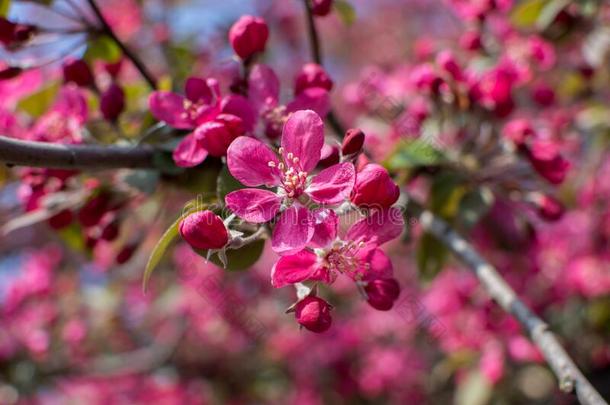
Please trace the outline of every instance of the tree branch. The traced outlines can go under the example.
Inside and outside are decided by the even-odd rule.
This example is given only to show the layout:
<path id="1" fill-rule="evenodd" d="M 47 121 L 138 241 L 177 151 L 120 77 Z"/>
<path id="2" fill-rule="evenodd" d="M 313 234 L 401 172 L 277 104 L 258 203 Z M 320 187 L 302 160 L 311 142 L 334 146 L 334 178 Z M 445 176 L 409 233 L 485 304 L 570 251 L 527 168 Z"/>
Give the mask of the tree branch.
<path id="1" fill-rule="evenodd" d="M 104 33 L 105 33 L 119 46 L 123 53 L 134 65 L 152 89 L 156 89 L 156 81 L 152 74 L 148 70 L 142 61 L 128 48 L 126 44 L 119 39 L 104 17 L 94 0 L 87 0 L 89 5 L 96 16 Z"/>
<path id="2" fill-rule="evenodd" d="M 581 372 L 544 321 L 534 314 L 531 310 L 517 295 L 492 265 L 479 255 L 472 245 L 456 232 L 444 221 L 438 218 L 432 213 L 422 208 L 420 204 L 409 198 L 407 205 L 407 210 L 418 217 L 424 230 L 432 234 L 451 250 L 477 277 L 482 285 L 491 297 L 507 312 L 514 316 L 527 331 L 534 344 L 539 348 L 547 362 L 559 380 L 559 388 L 565 392 L 571 392 L 575 389 L 580 403 L 584 405 L 600 405 L 607 404 L 601 396 Z"/>
<path id="3" fill-rule="evenodd" d="M 122 147 L 118 146 L 78 145 L 56 144 L 41 142 L 19 140 L 0 135 L 0 162 L 10 166 L 14 165 L 49 168 L 76 169 L 150 168 L 154 168 L 153 156 L 154 148 L 146 146 Z"/>

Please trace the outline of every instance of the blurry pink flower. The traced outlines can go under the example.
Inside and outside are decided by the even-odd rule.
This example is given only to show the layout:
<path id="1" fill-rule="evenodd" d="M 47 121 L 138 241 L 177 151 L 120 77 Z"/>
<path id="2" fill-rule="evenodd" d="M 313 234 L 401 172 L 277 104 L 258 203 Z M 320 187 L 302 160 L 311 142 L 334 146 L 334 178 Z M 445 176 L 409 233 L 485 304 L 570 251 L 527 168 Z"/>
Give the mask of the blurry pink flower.
<path id="1" fill-rule="evenodd" d="M 257 53 L 264 51 L 269 35 L 269 30 L 266 23 L 262 18 L 245 15 L 233 24 L 229 32 L 229 41 L 235 52 L 239 57 L 245 60 Z"/>
<path id="2" fill-rule="evenodd" d="M 280 210 L 282 202 L 289 207 L 282 212 L 274 229 L 272 239 L 272 247 L 277 253 L 286 254 L 300 250 L 311 240 L 314 230 L 314 221 L 313 214 L 299 202 L 306 203 L 309 199 L 319 204 L 339 204 L 349 197 L 355 178 L 355 169 L 351 163 L 341 163 L 325 169 L 309 180 L 309 175 L 320 159 L 324 138 L 324 124 L 314 111 L 306 110 L 293 113 L 284 126 L 279 157 L 267 146 L 254 138 L 239 137 L 230 146 L 227 153 L 227 164 L 232 175 L 243 184 L 250 187 L 266 186 L 278 188 L 276 192 L 267 190 L 248 188 L 229 193 L 225 199 L 228 208 L 240 217 L 250 222 L 261 223 L 271 221 Z"/>
<path id="3" fill-rule="evenodd" d="M 296 96 L 309 88 L 319 87 L 328 90 L 326 91 L 331 91 L 333 87 L 333 82 L 323 67 L 315 63 L 308 63 L 302 66 L 295 79 L 295 88 L 294 92 Z"/>
<path id="4" fill-rule="evenodd" d="M 49 111 L 48 111 L 38 119 L 29 134 L 30 139 L 38 141 L 66 143 L 80 143 L 82 139 L 81 131 L 87 119 L 88 113 L 88 106 L 82 90 L 73 84 L 68 84 L 61 89 L 56 101 Z"/>
<path id="5" fill-rule="evenodd" d="M 80 59 L 70 59 L 65 62 L 63 66 L 63 78 L 66 83 L 72 82 L 81 87 L 86 87 L 90 86 L 94 84 L 94 77 L 92 72 L 88 65 L 84 60 Z"/>
<path id="6" fill-rule="evenodd" d="M 534 168 L 540 175 L 553 184 L 559 184 L 563 182 L 571 165 L 560 153 L 557 144 L 551 141 L 545 140 L 537 140 L 527 147 L 526 155 Z"/>
<path id="7" fill-rule="evenodd" d="M 519 119 L 514 119 L 507 122 L 502 130 L 502 135 L 507 139 L 511 140 L 518 146 L 524 145 L 526 140 L 534 136 L 535 132 L 531 123 L 530 120 L 521 118 Z"/>
<path id="8" fill-rule="evenodd" d="M 313 86 L 314 84 L 321 85 L 325 83 L 309 83 L 312 85 L 304 88 L 299 92 L 295 92 L 295 98 L 286 105 L 280 104 L 280 83 L 278 78 L 274 71 L 268 66 L 263 64 L 257 64 L 252 69 L 250 73 L 248 85 L 248 97 L 252 106 L 257 116 L 260 116 L 265 126 L 265 132 L 268 137 L 273 138 L 279 136 L 289 114 L 299 110 L 312 110 L 322 117 L 326 116 L 330 109 L 330 102 L 327 88 L 319 86 Z M 296 87 L 300 87 L 297 83 Z"/>
<path id="9" fill-rule="evenodd" d="M 318 218 L 316 229 L 316 234 L 312 241 L 316 247 L 315 251 L 303 250 L 295 254 L 281 257 L 271 270 L 272 285 L 277 288 L 308 280 L 320 281 L 331 284 L 341 272 L 356 281 L 367 281 L 392 277 L 392 263 L 379 246 L 397 237 L 401 234 L 404 224 L 400 210 L 393 208 L 386 210 L 378 210 L 351 226 L 344 237 L 337 238 L 338 217 L 329 211 L 324 210 L 317 212 Z"/>
<path id="10" fill-rule="evenodd" d="M 307 1 L 311 1 L 312 10 L 312 14 L 316 15 L 317 16 L 324 16 L 328 15 L 331 11 L 333 3 L 333 0 L 309 0 Z"/>

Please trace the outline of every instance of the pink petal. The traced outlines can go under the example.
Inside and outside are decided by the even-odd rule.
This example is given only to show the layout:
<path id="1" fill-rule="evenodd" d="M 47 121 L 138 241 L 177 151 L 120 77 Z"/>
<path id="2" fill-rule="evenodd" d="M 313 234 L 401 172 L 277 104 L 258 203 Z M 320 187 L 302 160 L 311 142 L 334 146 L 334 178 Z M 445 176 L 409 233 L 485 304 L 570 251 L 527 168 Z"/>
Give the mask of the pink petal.
<path id="1" fill-rule="evenodd" d="M 314 247 L 324 248 L 330 244 L 337 236 L 338 218 L 337 214 L 331 209 L 320 208 L 312 212 L 315 219 L 314 235 L 309 243 Z"/>
<path id="2" fill-rule="evenodd" d="M 252 69 L 250 73 L 248 85 L 248 95 L 255 108 L 259 111 L 266 106 L 276 106 L 278 103 L 280 88 L 280 83 L 274 71 L 266 65 L 262 64 L 257 64 Z"/>
<path id="3" fill-rule="evenodd" d="M 292 206 L 283 212 L 275 225 L 272 236 L 272 249 L 277 253 L 281 255 L 286 255 L 295 253 L 303 249 L 312 238 L 314 233 L 314 219 L 313 215 L 307 208 Z"/>
<path id="4" fill-rule="evenodd" d="M 204 161 L 208 154 L 207 150 L 198 142 L 194 133 L 191 133 L 182 140 L 173 151 L 173 159 L 177 166 L 182 167 L 193 167 Z"/>
<path id="5" fill-rule="evenodd" d="M 364 250 L 360 250 L 357 255 L 363 265 L 361 273 L 366 281 L 371 280 L 389 278 L 393 277 L 393 268 L 392 263 L 388 256 L 381 249 L 373 248 L 375 249 Z M 366 266 L 367 263 L 370 266 Z"/>
<path id="6" fill-rule="evenodd" d="M 281 141 L 281 145 L 284 149 L 285 154 L 290 153 L 299 158 L 302 170 L 308 172 L 314 168 L 320 159 L 322 149 L 324 142 L 324 125 L 320 117 L 314 111 L 308 110 L 294 112 L 288 119 L 284 126 Z"/>
<path id="7" fill-rule="evenodd" d="M 249 132 L 253 130 L 256 124 L 257 118 L 257 113 L 254 109 L 249 101 L 245 97 L 238 95 L 231 95 L 223 98 L 221 102 L 221 112 L 234 115 L 242 119 L 245 130 Z"/>
<path id="8" fill-rule="evenodd" d="M 295 98 L 292 102 L 287 105 L 287 112 L 294 112 L 300 110 L 312 110 L 322 117 L 324 117 L 330 112 L 330 99 L 328 91 L 322 88 L 315 87 L 313 88 L 308 88 L 298 95 Z"/>
<path id="9" fill-rule="evenodd" d="M 404 221 L 401 209 L 394 207 L 387 209 L 374 211 L 369 217 L 363 219 L 351 226 L 347 233 L 346 240 L 355 241 L 362 241 L 371 247 L 378 246 L 397 237 L 401 234 L 404 227 Z"/>
<path id="10" fill-rule="evenodd" d="M 214 100 L 214 95 L 206 80 L 201 78 L 193 77 L 189 77 L 186 82 L 185 86 L 185 90 L 186 96 L 190 101 L 195 102 L 203 101 L 206 104 L 211 104 Z"/>
<path id="11" fill-rule="evenodd" d="M 270 148 L 260 141 L 246 136 L 241 136 L 234 140 L 229 147 L 227 151 L 227 163 L 229 170 L 234 177 L 243 184 L 250 187 L 256 187 L 262 185 L 266 185 L 269 187 L 279 184 L 279 171 L 269 166 L 269 162 L 274 162 L 277 167 L 278 161 L 277 155 Z"/>
<path id="12" fill-rule="evenodd" d="M 191 119 L 185 116 L 184 104 L 185 98 L 175 93 L 162 91 L 158 91 L 151 94 L 149 102 L 150 111 L 155 118 L 166 123 L 171 126 L 178 129 L 190 129 L 194 127 L 194 124 Z"/>
<path id="13" fill-rule="evenodd" d="M 317 261 L 318 259 L 314 253 L 306 250 L 303 250 L 295 254 L 281 257 L 274 265 L 271 272 L 271 282 L 274 288 L 279 288 L 307 280 L 319 273 Z"/>
<path id="14" fill-rule="evenodd" d="M 270 221 L 278 212 L 281 204 L 282 198 L 270 191 L 257 189 L 240 189 L 232 192 L 226 195 L 225 200 L 226 206 L 234 213 L 241 218 L 249 222 L 256 223 L 264 223 Z"/>
<path id="15" fill-rule="evenodd" d="M 337 204 L 346 200 L 350 195 L 356 179 L 355 169 L 352 163 L 347 162 L 334 165 L 323 170 L 313 178 L 311 184 L 307 187 L 306 192 L 315 202 L 325 204 Z"/>

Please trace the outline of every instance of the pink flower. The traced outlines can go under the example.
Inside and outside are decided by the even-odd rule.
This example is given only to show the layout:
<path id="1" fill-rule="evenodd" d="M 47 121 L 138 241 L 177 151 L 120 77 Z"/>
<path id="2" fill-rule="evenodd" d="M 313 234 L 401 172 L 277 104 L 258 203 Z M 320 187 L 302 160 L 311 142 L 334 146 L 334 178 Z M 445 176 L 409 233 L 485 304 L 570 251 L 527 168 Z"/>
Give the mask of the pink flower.
<path id="1" fill-rule="evenodd" d="M 299 92 L 295 92 L 295 98 L 286 105 L 280 104 L 280 83 L 276 74 L 268 65 L 258 64 L 252 68 L 249 78 L 248 87 L 248 97 L 257 115 L 261 117 L 265 126 L 265 133 L 271 138 L 278 137 L 289 114 L 299 110 L 312 110 L 323 117 L 328 114 L 330 107 L 328 83 L 324 80 L 316 79 Z M 296 88 L 303 86 L 297 83 Z"/>
<path id="2" fill-rule="evenodd" d="M 281 214 L 272 234 L 272 247 L 277 253 L 286 254 L 300 250 L 313 238 L 314 226 L 313 214 L 303 205 L 310 201 L 320 204 L 336 205 L 347 199 L 353 187 L 355 179 L 355 169 L 351 163 L 336 164 L 322 171 L 310 179 L 309 175 L 319 162 L 324 139 L 324 126 L 320 117 L 314 111 L 307 110 L 294 112 L 285 124 L 278 155 L 260 141 L 249 137 L 239 137 L 230 146 L 227 153 L 227 162 L 229 170 L 236 179 L 246 186 L 253 187 L 264 185 L 270 188 L 277 187 L 277 191 L 248 188 L 229 193 L 225 199 L 227 207 L 241 218 L 254 223 L 264 223 L 274 218 L 283 204 L 287 207 Z"/>
<path id="3" fill-rule="evenodd" d="M 164 91 L 156 91 L 151 94 L 149 101 L 150 110 L 153 116 L 157 119 L 165 122 L 172 127 L 178 129 L 194 129 L 199 125 L 208 121 L 220 113 L 220 91 L 218 82 L 214 79 L 210 79 L 204 80 L 199 78 L 191 77 L 186 81 L 185 88 L 185 96 L 170 92 Z"/>
<path id="4" fill-rule="evenodd" d="M 367 164 L 357 175 L 356 182 L 351 195 L 351 201 L 360 207 L 377 208 L 381 207 L 385 208 L 389 207 L 395 203 L 399 197 L 400 193 L 399 187 L 394 183 L 386 169 L 377 164 Z"/>
<path id="5" fill-rule="evenodd" d="M 269 35 L 269 30 L 266 23 L 262 18 L 246 15 L 240 18 L 231 28 L 229 32 L 229 41 L 235 52 L 241 59 L 247 59 L 256 53 L 264 51 Z"/>
<path id="6" fill-rule="evenodd" d="M 221 218 L 208 210 L 204 210 L 189 215 L 181 221 L 179 228 L 180 234 L 185 241 L 194 249 L 220 249 L 228 243 L 229 237 L 227 230 Z"/>
<path id="7" fill-rule="evenodd" d="M 295 309 L 295 317 L 300 325 L 313 332 L 320 333 L 324 332 L 329 329 L 332 323 L 332 319 L 330 313 L 331 308 L 329 304 L 321 298 L 313 296 L 308 296 L 296 304 Z"/>
<path id="8" fill-rule="evenodd" d="M 271 270 L 272 285 L 277 288 L 308 280 L 333 283 L 339 273 L 344 274 L 356 281 L 368 281 L 391 278 L 393 271 L 391 261 L 378 246 L 401 235 L 404 224 L 400 210 L 396 208 L 374 211 L 369 217 L 362 219 L 350 227 L 343 238 L 337 238 L 338 218 L 334 212 L 327 210 L 316 211 L 317 218 L 314 236 L 311 241 L 316 250 L 302 250 L 295 254 L 281 257 Z"/>
<path id="9" fill-rule="evenodd" d="M 513 119 L 505 124 L 504 128 L 502 130 L 502 135 L 506 138 L 514 142 L 518 146 L 524 145 L 526 140 L 534 136 L 535 132 L 532 126 L 530 121 L 526 119 Z"/>
<path id="10" fill-rule="evenodd" d="M 39 118 L 29 134 L 30 139 L 38 141 L 65 143 L 80 143 L 82 139 L 81 136 L 82 128 L 87 120 L 88 110 L 86 100 L 83 93 L 78 87 L 73 84 L 68 84 L 62 88 L 55 103 L 49 111 Z"/>
<path id="11" fill-rule="evenodd" d="M 154 117 L 178 129 L 195 129 L 195 131 L 185 136 L 173 152 L 173 158 L 176 164 L 181 167 L 193 167 L 204 161 L 208 154 L 218 157 L 224 156 L 229 145 L 238 136 L 251 129 L 254 120 L 247 100 L 243 97 L 235 95 L 228 96 L 221 99 L 218 82 L 214 79 L 203 79 L 192 77 L 187 80 L 185 87 L 186 96 L 164 91 L 153 92 L 149 100 L 150 109 Z"/>

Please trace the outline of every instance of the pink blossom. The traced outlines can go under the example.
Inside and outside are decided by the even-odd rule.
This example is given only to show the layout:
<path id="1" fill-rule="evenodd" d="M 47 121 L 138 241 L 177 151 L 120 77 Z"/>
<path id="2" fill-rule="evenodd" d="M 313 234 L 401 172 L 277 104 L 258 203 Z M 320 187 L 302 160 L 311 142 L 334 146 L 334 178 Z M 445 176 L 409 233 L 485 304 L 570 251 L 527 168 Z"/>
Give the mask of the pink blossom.
<path id="1" fill-rule="evenodd" d="M 228 168 L 234 177 L 246 186 L 253 187 L 264 185 L 269 188 L 277 187 L 277 191 L 248 188 L 229 193 L 225 199 L 228 208 L 240 217 L 250 222 L 259 223 L 267 222 L 274 218 L 283 204 L 287 207 L 281 214 L 274 229 L 272 240 L 272 246 L 275 251 L 282 254 L 293 253 L 302 249 L 313 238 L 314 226 L 313 214 L 303 205 L 310 200 L 316 203 L 335 205 L 341 203 L 350 195 L 355 179 L 355 169 L 351 163 L 336 164 L 322 171 L 310 179 L 310 174 L 319 162 L 324 139 L 322 119 L 314 112 L 309 110 L 294 112 L 285 124 L 278 155 L 262 142 L 250 137 L 239 137 L 229 147 L 227 155 Z"/>
<path id="2" fill-rule="evenodd" d="M 308 296 L 296 304 L 295 309 L 295 317 L 300 325 L 313 332 L 320 333 L 324 332 L 329 329 L 332 323 L 332 319 L 330 315 L 330 305 L 321 298 L 313 296 Z"/>
<path id="3" fill-rule="evenodd" d="M 337 238 L 338 219 L 336 215 L 330 214 L 326 211 L 318 212 L 316 234 L 314 240 L 315 250 L 303 250 L 298 253 L 281 257 L 272 269 L 272 285 L 277 288 L 308 280 L 320 281 L 331 284 L 339 274 L 344 274 L 356 281 L 368 281 L 383 278 L 390 278 L 393 270 L 391 262 L 379 246 L 397 237 L 401 234 L 404 224 L 400 210 L 392 208 L 387 210 L 379 210 L 374 212 L 368 217 L 362 219 L 350 227 L 344 237 Z"/>

